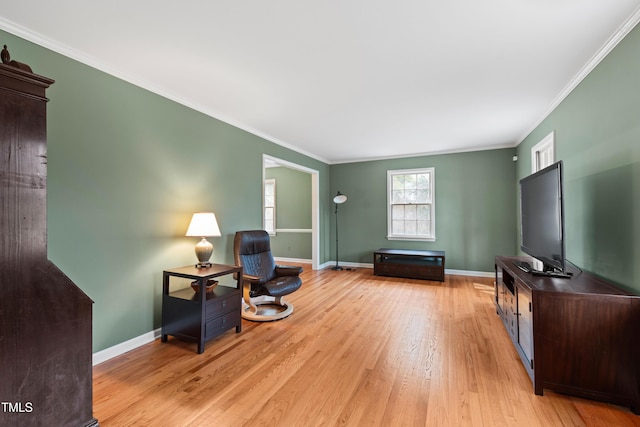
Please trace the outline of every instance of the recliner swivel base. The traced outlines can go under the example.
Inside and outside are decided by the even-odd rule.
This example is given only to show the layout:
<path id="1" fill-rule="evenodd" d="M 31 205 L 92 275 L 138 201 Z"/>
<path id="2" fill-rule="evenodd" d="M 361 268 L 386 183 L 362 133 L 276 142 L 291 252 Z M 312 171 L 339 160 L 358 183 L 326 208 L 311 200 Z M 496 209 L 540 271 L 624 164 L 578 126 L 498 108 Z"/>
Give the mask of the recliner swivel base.
<path id="1" fill-rule="evenodd" d="M 260 297 L 252 298 L 248 304 L 244 299 L 243 302 L 242 318 L 246 320 L 260 322 L 276 321 L 287 317 L 292 314 L 294 309 L 293 305 L 285 301 L 281 297 L 261 296 Z"/>

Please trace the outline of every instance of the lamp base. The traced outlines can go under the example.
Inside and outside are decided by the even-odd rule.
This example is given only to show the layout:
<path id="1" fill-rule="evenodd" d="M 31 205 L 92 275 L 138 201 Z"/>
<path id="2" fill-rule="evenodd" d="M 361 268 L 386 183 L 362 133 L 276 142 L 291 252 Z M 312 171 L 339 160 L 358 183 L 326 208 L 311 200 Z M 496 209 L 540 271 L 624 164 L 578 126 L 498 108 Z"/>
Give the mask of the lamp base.
<path id="1" fill-rule="evenodd" d="M 213 245 L 203 236 L 201 240 L 195 247 L 196 256 L 199 262 L 196 264 L 196 268 L 210 268 L 212 264 L 209 260 L 213 252 Z"/>
<path id="2" fill-rule="evenodd" d="M 337 271 L 341 271 L 344 269 L 340 266 L 335 266 L 331 268 L 332 270 Z"/>

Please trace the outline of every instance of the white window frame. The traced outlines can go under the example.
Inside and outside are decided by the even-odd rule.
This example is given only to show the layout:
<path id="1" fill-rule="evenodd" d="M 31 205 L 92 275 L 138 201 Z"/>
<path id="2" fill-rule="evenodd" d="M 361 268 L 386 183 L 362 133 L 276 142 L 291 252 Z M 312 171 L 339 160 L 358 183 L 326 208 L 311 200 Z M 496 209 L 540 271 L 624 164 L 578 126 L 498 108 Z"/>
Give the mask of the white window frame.
<path id="1" fill-rule="evenodd" d="M 534 173 L 554 163 L 555 161 L 555 131 L 552 131 L 531 149 L 532 173 Z"/>
<path id="2" fill-rule="evenodd" d="M 264 220 L 263 225 L 265 230 L 271 235 L 276 235 L 276 181 L 274 178 L 264 179 L 264 195 L 263 199 L 264 205 Z M 273 204 L 268 203 L 267 198 L 267 186 L 273 186 Z M 268 222 L 268 217 L 267 213 L 270 209 L 272 212 L 272 223 L 270 228 Z"/>
<path id="3" fill-rule="evenodd" d="M 387 239 L 392 240 L 427 241 L 436 241 L 435 229 L 435 168 L 429 168 L 408 169 L 398 170 L 387 170 L 387 218 L 388 222 L 387 227 Z M 410 175 L 412 174 L 429 174 L 429 185 L 430 201 L 425 205 L 430 205 L 430 224 L 428 234 L 416 235 L 418 234 L 393 234 L 393 218 L 392 213 L 394 204 L 393 201 L 393 177 L 399 175 Z"/>

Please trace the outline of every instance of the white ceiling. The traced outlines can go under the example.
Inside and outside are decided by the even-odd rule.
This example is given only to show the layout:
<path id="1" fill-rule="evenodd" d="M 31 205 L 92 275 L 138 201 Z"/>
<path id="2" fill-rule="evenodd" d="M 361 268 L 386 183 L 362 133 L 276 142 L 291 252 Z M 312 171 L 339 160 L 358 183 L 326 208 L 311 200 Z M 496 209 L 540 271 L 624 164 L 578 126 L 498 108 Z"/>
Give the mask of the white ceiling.
<path id="1" fill-rule="evenodd" d="M 83 0 L 33 1 L 0 0 L 1 28 L 258 135 L 331 164 L 383 158 L 516 146 L 612 47 L 640 20 L 640 0 L 325 0 L 310 2 L 302 0 L 193 0 L 186 2 L 159 0 L 113 0 L 97 2 Z"/>

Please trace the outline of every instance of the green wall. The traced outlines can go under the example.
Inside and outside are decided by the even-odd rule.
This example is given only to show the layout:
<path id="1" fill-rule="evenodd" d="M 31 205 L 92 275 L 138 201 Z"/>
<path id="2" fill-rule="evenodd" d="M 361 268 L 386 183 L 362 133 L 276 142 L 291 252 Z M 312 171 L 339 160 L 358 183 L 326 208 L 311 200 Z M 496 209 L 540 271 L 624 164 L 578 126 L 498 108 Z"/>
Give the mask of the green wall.
<path id="1" fill-rule="evenodd" d="M 327 261 L 330 213 L 328 165 L 265 140 L 0 30 L 0 43 L 8 45 L 13 59 L 29 64 L 36 73 L 55 79 L 56 83 L 48 90 L 48 257 L 94 300 L 93 350 L 97 352 L 160 327 L 162 273 L 163 269 L 195 263 L 194 247 L 197 239 L 184 237 L 192 212 L 210 210 L 216 213 L 223 236 L 209 239 L 214 245 L 214 262 L 233 263 L 232 249 L 235 230 L 262 228 L 262 153 L 319 171 L 320 201 L 320 263 Z"/>
<path id="2" fill-rule="evenodd" d="M 373 251 L 381 247 L 435 250 L 446 250 L 446 269 L 488 272 L 494 271 L 494 256 L 516 254 L 516 213 L 515 196 L 516 166 L 512 159 L 516 149 L 503 149 L 473 152 L 334 165 L 330 167 L 331 179 L 331 195 L 339 190 L 348 196 L 348 201 L 339 206 L 339 259 L 346 262 L 372 263 Z M 436 242 L 419 242 L 390 240 L 386 239 L 387 225 L 387 170 L 419 168 L 435 167 Z M 332 253 L 335 258 L 335 236 L 331 237 Z"/>
<path id="3" fill-rule="evenodd" d="M 636 292 L 640 291 L 640 54 L 640 28 L 635 28 L 518 147 L 518 179 L 531 173 L 531 147 L 552 131 L 556 131 L 556 160 L 563 160 L 565 173 L 566 249 L 568 259 L 583 269 L 594 273 Z"/>
<path id="4" fill-rule="evenodd" d="M 286 167 L 273 167 L 265 169 L 265 178 L 272 178 L 276 180 L 276 229 L 308 230 L 308 232 L 279 232 L 271 238 L 271 246 L 274 256 L 279 257 L 312 260 L 312 236 L 311 232 L 312 226 L 312 181 L 311 174 Z"/>

